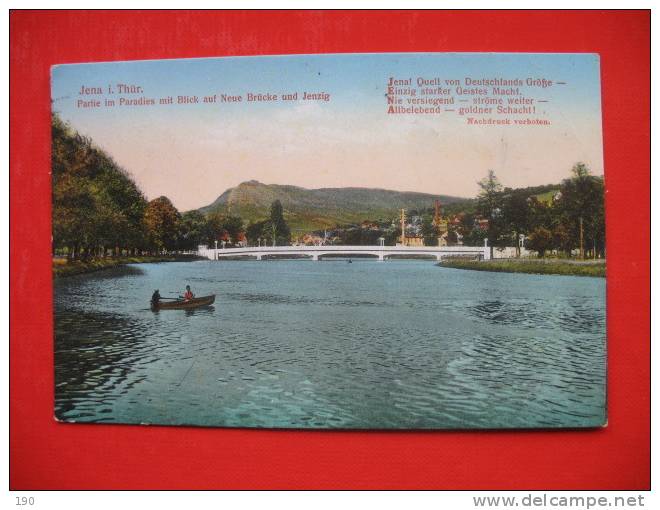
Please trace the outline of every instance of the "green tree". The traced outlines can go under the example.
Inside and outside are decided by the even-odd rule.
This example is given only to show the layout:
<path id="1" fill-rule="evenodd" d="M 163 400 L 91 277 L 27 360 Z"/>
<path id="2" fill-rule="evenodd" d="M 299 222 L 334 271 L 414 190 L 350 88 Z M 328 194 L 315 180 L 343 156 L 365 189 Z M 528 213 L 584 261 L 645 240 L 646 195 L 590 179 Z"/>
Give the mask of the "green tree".
<path id="1" fill-rule="evenodd" d="M 93 190 L 86 180 L 68 176 L 57 179 L 57 184 L 53 186 L 53 243 L 55 248 L 67 247 L 67 257 L 72 260 L 80 257 L 84 247 L 93 236 L 93 220 L 96 214 L 96 202 Z"/>
<path id="2" fill-rule="evenodd" d="M 213 247 L 216 241 L 221 241 L 221 236 L 224 230 L 223 227 L 223 218 L 220 214 L 216 212 L 208 215 L 206 219 L 206 244 L 211 247 Z"/>
<path id="3" fill-rule="evenodd" d="M 231 242 L 235 244 L 237 241 L 240 233 L 244 231 L 243 225 L 243 221 L 240 217 L 229 215 L 223 218 L 222 225 L 223 229 L 228 233 L 231 239 Z"/>
<path id="4" fill-rule="evenodd" d="M 558 220 L 557 211 L 549 204 L 539 200 L 536 196 L 531 196 L 528 201 L 529 205 L 529 231 L 530 231 L 538 227 L 544 227 L 550 229 Z"/>
<path id="5" fill-rule="evenodd" d="M 144 221 L 151 246 L 157 249 L 159 252 L 164 250 L 169 251 L 176 249 L 179 235 L 181 216 L 171 202 L 167 197 L 161 196 L 148 203 L 145 213 Z"/>
<path id="6" fill-rule="evenodd" d="M 209 246 L 213 246 L 216 241 L 222 241 L 222 238 L 228 236 L 232 243 L 236 243 L 240 233 L 244 231 L 243 220 L 237 216 L 228 215 L 218 212 L 214 212 L 209 215 L 207 219 L 207 238 Z"/>
<path id="7" fill-rule="evenodd" d="M 401 228 L 398 224 L 393 227 L 391 226 L 385 231 L 383 236 L 384 238 L 384 244 L 387 246 L 395 246 L 397 242 L 399 242 L 401 238 Z"/>
<path id="8" fill-rule="evenodd" d="M 528 233 L 531 219 L 531 212 L 529 196 L 525 190 L 518 189 L 516 190 L 508 190 L 504 196 L 502 202 L 502 214 L 504 227 L 506 230 L 510 241 L 516 249 L 516 256 L 520 258 L 520 247 L 519 240 L 521 235 Z"/>
<path id="9" fill-rule="evenodd" d="M 475 215 L 471 213 L 463 213 L 459 216 L 460 221 L 455 230 L 457 234 L 461 235 L 463 244 L 467 246 L 483 246 L 483 242 L 487 235 L 487 231 L 478 227 L 477 223 L 477 219 Z"/>
<path id="10" fill-rule="evenodd" d="M 110 216 L 108 225 L 109 231 L 105 241 L 117 251 L 119 247 L 135 251 L 145 245 L 145 234 L 143 220 L 147 205 L 147 201 L 141 191 L 133 181 L 128 173 L 117 165 L 109 157 L 101 162 L 105 167 L 103 172 L 97 178 L 98 186 L 104 196 Z"/>
<path id="11" fill-rule="evenodd" d="M 279 200 L 276 200 L 272 202 L 270 210 L 270 239 L 273 244 L 286 245 L 290 243 L 291 235 L 290 230 L 284 218 L 283 206 Z"/>
<path id="12" fill-rule="evenodd" d="M 557 205 L 570 233 L 573 245 L 578 247 L 580 251 L 580 258 L 584 258 L 587 247 L 592 246 L 594 256 L 604 251 L 605 241 L 604 208 L 604 188 L 602 179 L 591 175 L 588 167 L 582 163 L 576 163 L 571 170 L 572 177 L 563 181 L 560 189 L 561 195 Z"/>
<path id="13" fill-rule="evenodd" d="M 502 211 L 503 201 L 502 193 L 503 189 L 493 170 L 489 170 L 487 176 L 478 183 L 480 191 L 477 197 L 477 212 L 484 218 L 488 220 L 487 236 L 492 255 L 493 247 L 502 245 L 503 241 L 504 224 Z"/>
<path id="14" fill-rule="evenodd" d="M 426 214 L 422 216 L 421 234 L 423 237 L 425 246 L 438 246 L 438 232 L 436 228 L 432 223 L 433 219 L 430 215 Z"/>
<path id="15" fill-rule="evenodd" d="M 605 225 L 605 216 L 604 183 L 602 178 L 597 178 L 593 190 L 594 195 L 592 198 L 594 206 L 591 217 L 589 218 L 588 225 L 589 246 L 593 248 L 592 254 L 593 258 L 605 256 L 605 236 L 606 232 Z"/>
<path id="16" fill-rule="evenodd" d="M 553 240 L 551 231 L 543 227 L 538 227 L 531 232 L 524 245 L 529 249 L 537 252 L 539 257 L 545 257 L 545 252 L 551 248 Z"/>
<path id="17" fill-rule="evenodd" d="M 252 245 L 257 245 L 261 243 L 265 243 L 267 235 L 266 232 L 270 231 L 270 223 L 267 219 L 259 222 L 250 223 L 246 230 L 246 235 L 248 242 Z"/>
<path id="18" fill-rule="evenodd" d="M 208 228 L 206 219 L 203 214 L 198 211 L 194 210 L 183 213 L 179 225 L 180 230 L 178 244 L 179 248 L 183 250 L 196 250 L 199 245 L 207 243 L 208 233 Z"/>
<path id="19" fill-rule="evenodd" d="M 564 224 L 558 223 L 552 231 L 552 244 L 554 248 L 558 250 L 564 252 L 565 256 L 569 256 L 572 249 L 571 237 L 568 230 Z"/>
<path id="20" fill-rule="evenodd" d="M 118 254 L 120 249 L 137 250 L 144 242 L 144 233 L 142 220 L 146 206 L 146 199 L 128 173 L 115 163 L 109 155 L 93 145 L 92 141 L 73 130 L 54 113 L 51 118 L 52 149 L 51 154 L 53 205 L 53 250 L 66 248 L 69 258 L 104 256 L 110 247 Z"/>

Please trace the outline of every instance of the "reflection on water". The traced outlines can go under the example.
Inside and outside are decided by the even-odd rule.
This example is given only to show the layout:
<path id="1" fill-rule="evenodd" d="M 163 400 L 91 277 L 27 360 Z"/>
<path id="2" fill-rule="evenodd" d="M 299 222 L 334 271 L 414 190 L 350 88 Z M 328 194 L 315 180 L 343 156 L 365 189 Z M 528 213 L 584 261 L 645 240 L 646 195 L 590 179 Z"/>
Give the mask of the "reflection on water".
<path id="1" fill-rule="evenodd" d="M 148 264 L 56 281 L 55 405 L 57 418 L 66 421 L 270 427 L 418 428 L 598 426 L 605 421 L 605 279 L 474 272 L 440 268 L 427 261 L 387 261 L 356 260 L 353 264 L 282 260 Z M 193 310 L 150 311 L 148 301 L 155 288 L 164 296 L 180 293 L 187 282 L 198 295 L 217 293 L 215 306 Z"/>
<path id="2" fill-rule="evenodd" d="M 604 309 L 595 311 L 591 302 L 586 302 L 582 299 L 569 298 L 565 299 L 558 298 L 556 302 L 546 303 L 547 307 L 540 308 L 538 304 L 525 299 L 503 301 L 491 299 L 479 300 L 471 309 L 474 316 L 496 324 L 513 325 L 515 324 L 532 328 L 554 329 L 559 330 L 563 329 L 569 332 L 581 332 L 597 334 L 601 332 L 605 319 Z"/>

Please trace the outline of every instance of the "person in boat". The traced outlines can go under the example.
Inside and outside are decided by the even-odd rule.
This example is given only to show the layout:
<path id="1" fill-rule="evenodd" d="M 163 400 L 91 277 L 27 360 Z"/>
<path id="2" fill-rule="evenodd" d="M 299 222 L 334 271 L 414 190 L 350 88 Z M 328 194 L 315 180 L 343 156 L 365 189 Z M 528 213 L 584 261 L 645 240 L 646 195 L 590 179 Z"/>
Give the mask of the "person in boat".
<path id="1" fill-rule="evenodd" d="M 160 294 L 158 289 L 156 289 L 152 295 L 151 300 L 151 304 L 154 306 L 158 306 L 159 302 L 161 298 Z"/>
<path id="2" fill-rule="evenodd" d="M 190 285 L 186 285 L 186 292 L 185 292 L 183 297 L 184 299 L 184 301 L 189 301 L 193 299 L 194 297 L 194 295 L 191 290 Z"/>

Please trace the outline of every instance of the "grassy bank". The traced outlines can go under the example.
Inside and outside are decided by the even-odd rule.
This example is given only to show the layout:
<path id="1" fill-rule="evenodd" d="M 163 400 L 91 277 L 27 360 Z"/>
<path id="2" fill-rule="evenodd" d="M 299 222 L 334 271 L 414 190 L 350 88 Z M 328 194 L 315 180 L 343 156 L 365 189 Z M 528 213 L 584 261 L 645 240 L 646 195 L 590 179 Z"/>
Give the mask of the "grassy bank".
<path id="1" fill-rule="evenodd" d="M 504 272 L 538 274 L 605 277 L 606 266 L 604 260 L 594 261 L 579 261 L 568 259 L 498 259 L 481 261 L 460 259 L 446 259 L 437 265 L 444 267 L 481 271 Z"/>
<path id="2" fill-rule="evenodd" d="M 68 262 L 64 259 L 53 259 L 53 275 L 56 277 L 64 277 L 94 272 L 112 268 L 128 264 L 151 263 L 184 261 L 205 260 L 203 258 L 192 255 L 174 255 L 170 256 L 145 256 L 125 257 L 94 259 L 87 261 L 82 261 Z"/>

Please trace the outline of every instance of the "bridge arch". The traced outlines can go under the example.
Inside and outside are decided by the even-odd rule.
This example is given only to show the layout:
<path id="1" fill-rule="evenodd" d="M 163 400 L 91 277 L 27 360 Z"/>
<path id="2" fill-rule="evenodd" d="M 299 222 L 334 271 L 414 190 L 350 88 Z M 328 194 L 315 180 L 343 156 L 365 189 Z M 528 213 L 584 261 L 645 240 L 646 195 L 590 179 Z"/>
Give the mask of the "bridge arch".
<path id="1" fill-rule="evenodd" d="M 442 255 L 433 253 L 385 253 L 384 256 L 386 260 L 397 259 L 401 260 L 405 259 L 432 260 L 441 260 Z"/>
<path id="2" fill-rule="evenodd" d="M 312 258 L 314 260 L 320 260 L 325 257 L 326 258 L 375 258 L 379 260 L 383 260 L 383 253 L 365 251 L 353 252 L 348 251 L 344 253 L 333 251 L 329 251 L 327 252 L 319 252 L 313 255 Z"/>
<path id="3" fill-rule="evenodd" d="M 287 253 L 275 252 L 263 251 L 265 252 L 256 255 L 256 260 L 297 260 L 295 259 L 304 260 L 315 260 L 315 254 L 311 253 Z"/>

